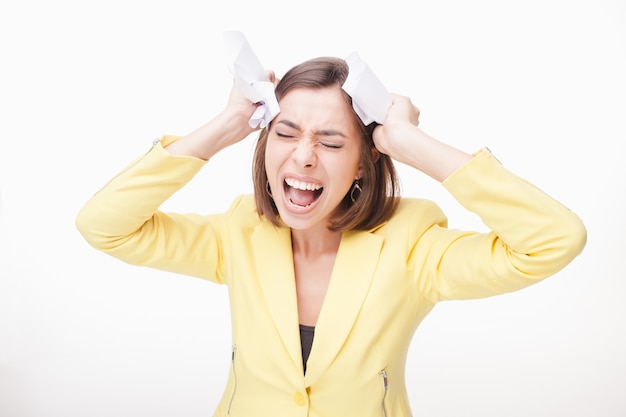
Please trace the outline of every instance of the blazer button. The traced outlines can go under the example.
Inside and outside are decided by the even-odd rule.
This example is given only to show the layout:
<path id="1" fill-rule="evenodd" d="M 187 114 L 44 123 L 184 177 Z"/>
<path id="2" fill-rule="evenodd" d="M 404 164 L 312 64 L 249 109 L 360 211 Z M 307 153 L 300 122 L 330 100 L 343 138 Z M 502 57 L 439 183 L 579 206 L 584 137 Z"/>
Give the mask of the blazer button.
<path id="1" fill-rule="evenodd" d="M 296 405 L 301 406 L 307 405 L 306 404 L 306 400 L 305 396 L 301 393 L 300 392 L 296 392 L 293 398 Z"/>

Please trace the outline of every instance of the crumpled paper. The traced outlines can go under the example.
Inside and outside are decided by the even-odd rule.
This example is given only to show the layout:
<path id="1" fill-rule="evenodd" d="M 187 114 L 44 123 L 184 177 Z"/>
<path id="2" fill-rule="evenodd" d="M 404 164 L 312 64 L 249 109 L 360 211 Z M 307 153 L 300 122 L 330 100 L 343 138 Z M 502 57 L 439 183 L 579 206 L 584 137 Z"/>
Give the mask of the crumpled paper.
<path id="1" fill-rule="evenodd" d="M 356 52 L 352 52 L 345 59 L 349 67 L 349 73 L 347 78 L 342 87 L 344 91 L 351 96 L 354 110 L 366 126 L 375 121 L 382 125 L 386 117 L 387 112 L 392 103 L 392 99 L 390 94 L 382 83 L 370 68 L 360 57 Z"/>
<path id="2" fill-rule="evenodd" d="M 234 78 L 236 87 L 240 93 L 254 103 L 259 104 L 254 113 L 249 120 L 249 125 L 254 128 L 260 127 L 265 128 L 280 111 L 274 88 L 274 84 L 267 80 L 267 73 L 255 54 L 243 33 L 236 31 L 227 31 L 223 34 L 226 56 L 229 69 Z"/>

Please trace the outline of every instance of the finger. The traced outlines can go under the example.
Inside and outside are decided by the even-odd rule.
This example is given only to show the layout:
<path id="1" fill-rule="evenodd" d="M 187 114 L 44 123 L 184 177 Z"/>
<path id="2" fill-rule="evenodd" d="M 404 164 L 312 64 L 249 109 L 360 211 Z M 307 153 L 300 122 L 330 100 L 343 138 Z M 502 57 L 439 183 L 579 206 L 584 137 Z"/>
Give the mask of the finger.
<path id="1" fill-rule="evenodd" d="M 269 70 L 267 71 L 268 77 L 268 81 L 272 82 L 275 88 L 277 86 L 280 81 L 280 78 L 276 77 L 275 72 L 271 70 Z"/>

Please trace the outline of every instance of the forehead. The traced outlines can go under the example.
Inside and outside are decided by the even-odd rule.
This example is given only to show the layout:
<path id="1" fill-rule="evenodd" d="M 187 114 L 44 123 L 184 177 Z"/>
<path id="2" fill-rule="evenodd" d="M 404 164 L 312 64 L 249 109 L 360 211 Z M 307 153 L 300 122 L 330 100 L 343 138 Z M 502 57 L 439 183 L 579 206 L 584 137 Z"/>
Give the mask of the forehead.
<path id="1" fill-rule="evenodd" d="M 354 116 L 350 104 L 339 86 L 335 86 L 316 89 L 304 88 L 297 88 L 290 91 L 283 96 L 279 103 L 280 107 L 280 112 L 276 120 L 288 120 L 304 127 L 307 125 L 318 127 L 323 127 L 330 124 L 335 127 L 343 126 L 348 127 L 354 127 Z"/>

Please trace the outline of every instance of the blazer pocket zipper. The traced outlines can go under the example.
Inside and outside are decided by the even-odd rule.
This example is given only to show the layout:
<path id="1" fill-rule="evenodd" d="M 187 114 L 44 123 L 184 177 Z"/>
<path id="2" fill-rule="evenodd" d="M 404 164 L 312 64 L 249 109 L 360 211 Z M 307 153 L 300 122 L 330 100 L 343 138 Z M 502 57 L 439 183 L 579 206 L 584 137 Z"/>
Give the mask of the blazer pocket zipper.
<path id="1" fill-rule="evenodd" d="M 232 347 L 231 358 L 231 368 L 233 373 L 234 385 L 233 391 L 230 399 L 227 413 L 230 415 L 231 409 L 233 402 L 237 389 L 237 382 L 236 363 L 236 359 L 237 345 L 233 345 Z"/>
<path id="2" fill-rule="evenodd" d="M 383 417 L 388 417 L 386 404 L 385 402 L 389 387 L 388 382 L 388 378 L 387 371 L 383 368 L 380 372 L 381 380 L 382 378 L 383 392 L 382 400 L 381 402 Z"/>

